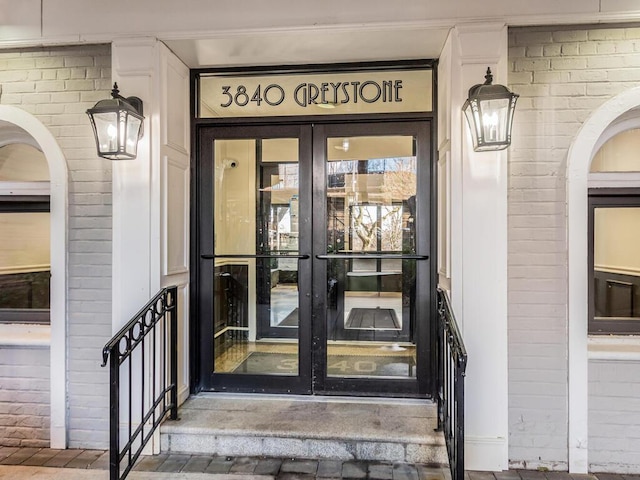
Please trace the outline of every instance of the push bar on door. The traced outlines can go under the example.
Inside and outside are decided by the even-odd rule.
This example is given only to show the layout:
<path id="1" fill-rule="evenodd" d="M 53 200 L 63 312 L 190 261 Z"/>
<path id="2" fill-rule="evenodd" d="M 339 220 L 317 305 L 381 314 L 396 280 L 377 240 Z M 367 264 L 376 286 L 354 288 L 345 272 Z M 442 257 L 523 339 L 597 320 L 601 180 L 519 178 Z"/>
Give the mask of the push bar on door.
<path id="1" fill-rule="evenodd" d="M 310 258 L 310 255 L 303 255 L 269 254 L 226 254 L 222 255 L 202 254 L 201 259 L 233 258 L 252 259 L 286 258 L 301 259 L 306 259 Z"/>
<path id="2" fill-rule="evenodd" d="M 427 260 L 429 257 L 425 255 L 409 254 L 370 254 L 362 253 L 360 254 L 330 254 L 316 255 L 317 259 L 325 260 L 330 259 L 390 259 L 413 260 Z"/>

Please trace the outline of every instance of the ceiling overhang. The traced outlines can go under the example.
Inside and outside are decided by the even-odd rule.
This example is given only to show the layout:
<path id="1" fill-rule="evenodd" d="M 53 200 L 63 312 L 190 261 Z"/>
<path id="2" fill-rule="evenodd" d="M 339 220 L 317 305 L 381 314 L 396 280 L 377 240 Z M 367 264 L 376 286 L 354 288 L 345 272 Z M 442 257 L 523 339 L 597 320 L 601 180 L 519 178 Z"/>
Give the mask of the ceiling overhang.
<path id="1" fill-rule="evenodd" d="M 226 31 L 214 36 L 204 36 L 197 38 L 173 38 L 163 39 L 164 43 L 190 68 L 239 66 L 282 65 L 399 60 L 425 59 L 438 58 L 449 31 L 449 27 L 426 28 L 416 25 L 395 26 L 357 26 L 334 28 L 290 29 L 276 31 L 264 30 L 230 32 Z"/>

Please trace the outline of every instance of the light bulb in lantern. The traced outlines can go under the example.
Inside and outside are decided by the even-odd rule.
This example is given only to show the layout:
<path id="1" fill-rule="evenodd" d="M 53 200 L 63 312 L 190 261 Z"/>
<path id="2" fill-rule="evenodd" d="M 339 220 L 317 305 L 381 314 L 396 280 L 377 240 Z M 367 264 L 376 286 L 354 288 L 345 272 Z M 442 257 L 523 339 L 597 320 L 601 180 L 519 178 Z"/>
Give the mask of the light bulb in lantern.
<path id="1" fill-rule="evenodd" d="M 107 127 L 108 143 L 108 150 L 111 151 L 115 151 L 116 149 L 117 135 L 117 130 L 115 126 L 116 125 L 111 124 Z"/>
<path id="2" fill-rule="evenodd" d="M 499 121 L 498 115 L 495 111 L 491 113 L 483 115 L 483 124 L 486 130 L 486 136 L 487 140 L 492 142 L 497 140 L 497 129 Z"/>

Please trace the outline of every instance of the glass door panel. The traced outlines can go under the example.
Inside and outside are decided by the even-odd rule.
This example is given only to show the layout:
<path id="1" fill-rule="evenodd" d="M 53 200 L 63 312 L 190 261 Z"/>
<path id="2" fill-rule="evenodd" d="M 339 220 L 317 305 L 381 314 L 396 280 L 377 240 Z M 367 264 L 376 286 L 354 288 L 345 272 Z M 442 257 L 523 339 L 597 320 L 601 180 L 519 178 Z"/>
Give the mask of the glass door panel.
<path id="1" fill-rule="evenodd" d="M 373 377 L 415 377 L 415 342 L 411 335 L 411 293 L 415 280 L 413 261 L 394 258 L 403 254 L 415 254 L 415 223 L 409 205 L 415 202 L 417 170 L 413 136 L 360 136 L 327 138 L 327 182 L 334 186 L 327 190 L 327 251 L 345 255 L 345 259 L 337 258 L 329 259 L 328 280 L 334 301 L 327 312 L 327 376 L 332 377 L 356 376 Z"/>
<path id="2" fill-rule="evenodd" d="M 434 273 L 427 257 L 430 252 L 431 172 L 428 122 L 389 122 L 373 124 L 238 126 L 203 127 L 198 136 L 197 195 L 198 199 L 197 248 L 200 255 L 198 274 L 199 349 L 200 389 L 217 391 L 369 394 L 416 394 L 429 392 L 431 308 L 430 287 Z"/>
<path id="3" fill-rule="evenodd" d="M 359 391 L 369 393 L 406 393 L 418 391 L 419 361 L 426 367 L 424 350 L 429 313 L 419 301 L 416 286 L 419 273 L 429 281 L 428 259 L 429 246 L 428 229 L 420 228 L 423 221 L 417 214 L 417 203 L 429 204 L 429 186 L 418 193 L 419 175 L 429 175 L 429 161 L 420 164 L 419 158 L 429 158 L 424 132 L 415 124 L 360 125 L 326 126 L 316 142 L 315 154 L 323 153 L 322 164 L 315 158 L 316 165 L 323 173 L 324 190 L 316 189 L 317 199 L 323 203 L 324 218 L 314 223 L 316 229 L 323 229 L 323 241 L 316 244 L 316 269 L 314 275 L 323 276 L 315 284 L 326 288 L 322 313 L 325 323 L 323 330 L 324 391 Z M 430 210 L 422 207 L 423 215 Z M 419 157 L 419 145 L 423 156 Z"/>
<path id="4" fill-rule="evenodd" d="M 200 248 L 203 265 L 200 284 L 203 289 L 209 274 L 211 292 L 201 298 L 208 298 L 200 316 L 203 327 L 202 350 L 211 359 L 207 368 L 210 378 L 209 387 L 240 391 L 309 391 L 310 360 L 300 361 L 301 338 L 308 344 L 310 325 L 309 282 L 309 266 L 301 263 L 310 256 L 300 254 L 310 233 L 300 229 L 300 214 L 308 215 L 310 193 L 300 196 L 300 160 L 302 151 L 310 148 L 309 140 L 300 139 L 302 127 L 255 127 L 240 129 L 218 128 L 212 127 L 202 141 L 204 150 L 211 153 L 211 163 L 208 167 L 212 185 L 201 184 Z M 213 254 L 206 254 L 210 244 Z"/>
<path id="5" fill-rule="evenodd" d="M 299 148 L 297 139 L 264 139 L 262 143 L 261 155 L 258 174 L 259 186 L 258 210 L 261 221 L 258 230 L 257 249 L 261 255 L 273 255 L 260 261 L 258 307 L 258 339 L 271 338 L 275 339 L 290 338 L 297 338 L 299 317 L 298 259 L 289 255 L 299 255 L 299 173 L 298 152 Z"/>
<path id="6" fill-rule="evenodd" d="M 214 331 L 214 371 L 220 373 L 275 375 L 298 375 L 298 321 L 299 309 L 298 268 L 298 140 L 287 138 L 269 139 L 214 140 L 215 178 L 214 202 L 215 272 L 214 286 L 217 302 Z"/>

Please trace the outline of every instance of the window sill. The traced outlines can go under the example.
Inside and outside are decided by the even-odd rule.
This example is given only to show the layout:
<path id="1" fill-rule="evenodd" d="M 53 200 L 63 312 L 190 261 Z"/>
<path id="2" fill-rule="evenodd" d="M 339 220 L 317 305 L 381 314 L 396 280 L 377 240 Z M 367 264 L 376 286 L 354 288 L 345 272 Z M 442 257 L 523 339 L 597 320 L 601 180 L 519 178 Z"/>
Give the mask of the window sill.
<path id="1" fill-rule="evenodd" d="M 51 330 L 50 325 L 22 324 L 0 324 L 0 347 L 12 346 L 13 347 L 50 347 Z"/>
<path id="2" fill-rule="evenodd" d="M 588 360 L 594 360 L 631 361 L 640 361 L 640 336 L 590 336 L 588 339 Z"/>

